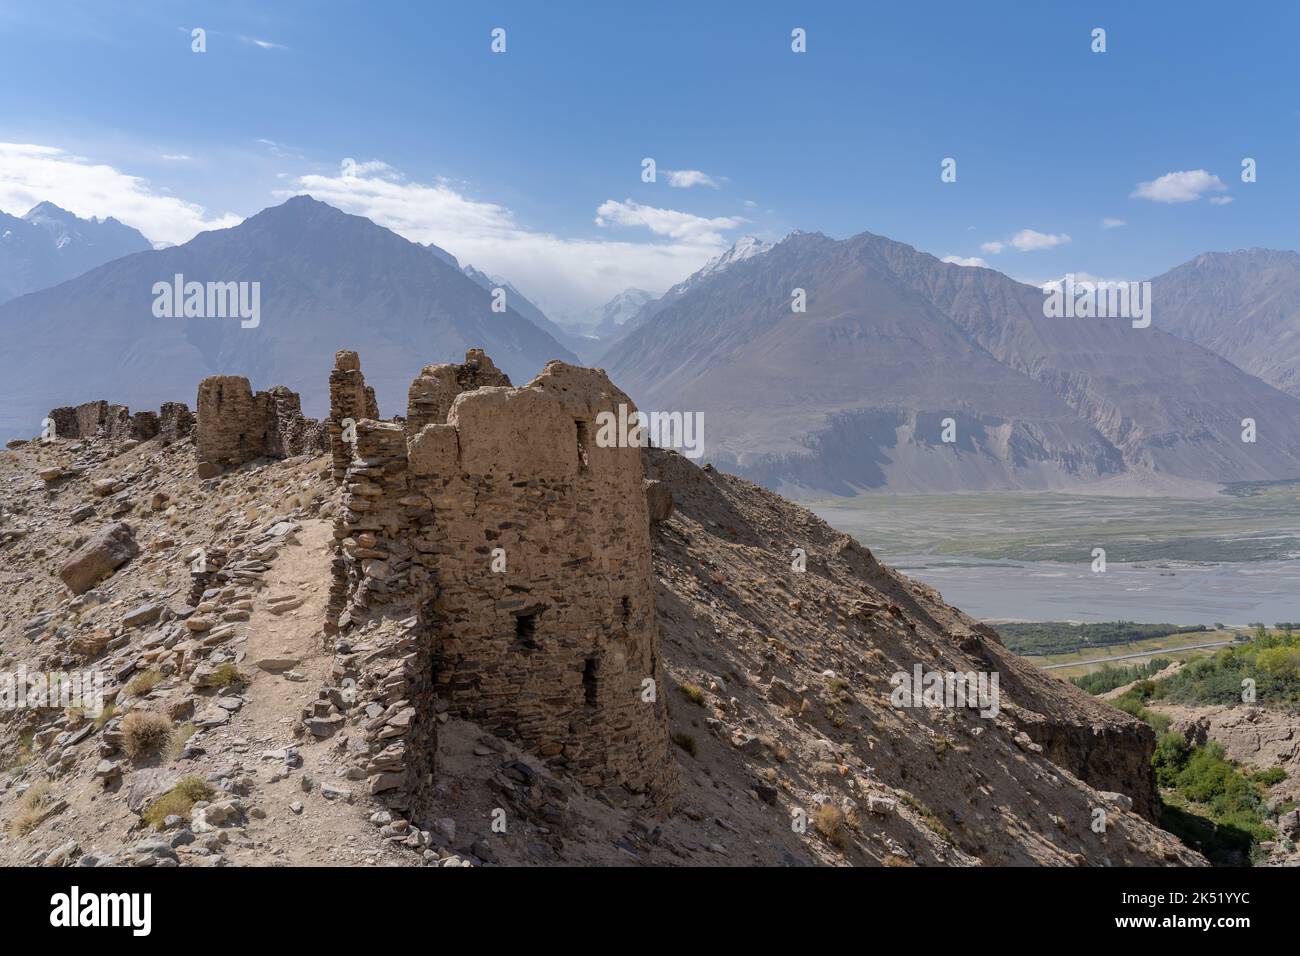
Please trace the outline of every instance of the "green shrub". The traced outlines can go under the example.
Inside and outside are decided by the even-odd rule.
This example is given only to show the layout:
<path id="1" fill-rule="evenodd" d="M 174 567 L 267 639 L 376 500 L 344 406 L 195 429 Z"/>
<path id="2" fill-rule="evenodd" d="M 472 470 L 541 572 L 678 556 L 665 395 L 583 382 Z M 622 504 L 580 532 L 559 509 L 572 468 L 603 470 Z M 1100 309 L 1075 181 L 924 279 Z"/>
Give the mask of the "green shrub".
<path id="1" fill-rule="evenodd" d="M 211 674 L 208 680 L 208 685 L 217 688 L 227 688 L 241 686 L 247 682 L 246 678 L 233 663 L 223 663 Z"/>
<path id="2" fill-rule="evenodd" d="M 1257 779 L 1248 777 L 1226 759 L 1223 747 L 1215 741 L 1192 749 L 1176 734 L 1164 734 L 1159 738 L 1152 760 L 1160 786 L 1168 792 L 1160 825 L 1218 865 L 1236 865 L 1252 861 L 1257 843 L 1276 838 L 1275 831 L 1266 824 L 1267 813 Z M 1276 775 L 1269 771 L 1261 775 L 1272 778 Z"/>
<path id="3" fill-rule="evenodd" d="M 682 683 L 679 688 L 682 694 L 690 701 L 698 706 L 703 706 L 705 699 L 705 694 L 704 690 L 695 684 L 687 683 Z"/>
<path id="4" fill-rule="evenodd" d="M 201 778 L 191 775 L 182 779 L 169 791 L 145 809 L 142 815 L 145 822 L 160 830 L 166 818 L 173 815 L 187 819 L 195 803 L 210 799 L 212 795 L 211 789 Z"/>
<path id="5" fill-rule="evenodd" d="M 1254 781 L 1264 787 L 1270 787 L 1287 779 L 1287 773 L 1281 766 L 1274 766 L 1266 770 L 1257 772 L 1253 776 Z"/>

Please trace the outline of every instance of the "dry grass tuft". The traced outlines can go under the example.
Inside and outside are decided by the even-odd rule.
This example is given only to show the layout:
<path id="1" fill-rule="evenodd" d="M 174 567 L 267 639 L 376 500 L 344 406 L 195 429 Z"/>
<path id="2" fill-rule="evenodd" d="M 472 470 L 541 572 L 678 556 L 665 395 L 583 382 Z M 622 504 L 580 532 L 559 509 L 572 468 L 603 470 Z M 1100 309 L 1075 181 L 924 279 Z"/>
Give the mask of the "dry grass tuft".
<path id="1" fill-rule="evenodd" d="M 164 715 L 154 711 L 141 710 L 129 712 L 122 720 L 121 728 L 124 738 L 123 749 L 133 761 L 159 750 L 171 738 L 173 731 L 172 721 Z"/>
<path id="2" fill-rule="evenodd" d="M 816 829 L 830 843 L 840 849 L 844 849 L 848 841 L 845 825 L 845 818 L 841 809 L 830 803 L 825 803 L 818 807 L 813 816 L 813 822 Z"/>
<path id="3" fill-rule="evenodd" d="M 17 812 L 9 824 L 8 831 L 12 838 L 18 839 L 32 832 L 42 819 L 44 810 L 48 807 L 50 787 L 49 782 L 43 780 L 32 784 L 19 800 L 17 806 Z"/>

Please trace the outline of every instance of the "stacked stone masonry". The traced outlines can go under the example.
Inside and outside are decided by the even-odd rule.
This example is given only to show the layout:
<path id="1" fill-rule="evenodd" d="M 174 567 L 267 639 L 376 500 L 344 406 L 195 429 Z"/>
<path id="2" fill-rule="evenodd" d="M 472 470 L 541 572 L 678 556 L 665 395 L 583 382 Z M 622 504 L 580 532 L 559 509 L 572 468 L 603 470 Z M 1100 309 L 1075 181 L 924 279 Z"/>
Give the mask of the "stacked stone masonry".
<path id="1" fill-rule="evenodd" d="M 617 801 L 660 813 L 670 808 L 677 782 L 668 743 L 651 567 L 649 520 L 639 447 L 597 447 L 597 415 L 633 405 L 601 372 L 552 362 L 527 386 L 515 389 L 480 350 L 470 350 L 463 365 L 427 366 L 413 384 L 405 423 L 357 420 L 354 441 L 333 446 L 343 474 L 327 628 L 341 650 L 336 679 L 357 681 L 370 744 L 370 790 L 395 809 L 419 811 L 433 777 L 432 753 L 438 712 L 445 710 L 481 724 Z M 364 387 L 355 353 L 341 352 L 331 380 L 331 425 L 355 416 Z M 382 627 L 397 635 L 383 652 L 350 653 Z"/>
<path id="2" fill-rule="evenodd" d="M 66 406 L 53 409 L 48 413 L 49 436 L 64 439 L 104 439 L 117 442 L 132 440 L 144 441 L 158 436 L 160 429 L 160 414 L 147 410 L 132 415 L 127 407 L 98 400 L 75 406 Z M 189 411 L 181 404 L 179 409 Z M 164 404 L 164 413 L 168 406 Z"/>
<path id="3" fill-rule="evenodd" d="M 253 393 L 247 378 L 236 376 L 212 376 L 203 380 L 198 388 L 195 434 L 199 477 L 207 478 L 260 457 L 284 458 L 324 452 L 327 444 L 326 429 L 322 423 L 302 417 L 299 396 L 284 386 L 276 386 L 268 391 Z"/>
<path id="4" fill-rule="evenodd" d="M 341 349 L 336 355 L 336 367 L 330 372 L 329 383 L 331 413 L 326 423 L 334 477 L 337 482 L 342 480 L 349 464 L 351 455 L 349 443 L 343 441 L 344 423 L 380 418 L 374 389 L 366 386 L 357 353 Z"/>

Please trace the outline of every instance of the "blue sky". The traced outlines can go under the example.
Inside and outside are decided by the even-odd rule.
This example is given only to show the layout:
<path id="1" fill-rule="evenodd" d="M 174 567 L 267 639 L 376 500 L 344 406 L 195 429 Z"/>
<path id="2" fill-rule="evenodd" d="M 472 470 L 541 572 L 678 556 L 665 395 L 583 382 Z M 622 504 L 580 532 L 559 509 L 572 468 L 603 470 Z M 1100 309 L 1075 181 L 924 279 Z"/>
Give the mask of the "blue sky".
<path id="1" fill-rule="evenodd" d="M 1209 249 L 1294 248 L 1299 102 L 1295 73 L 1300 4 L 1082 3 L 590 3 L 221 2 L 217 3 L 7 0 L 0 15 L 0 207 L 17 215 L 45 197 L 84 215 L 117 215 L 156 241 L 182 242 L 200 229 L 227 225 L 303 190 L 500 274 L 558 314 L 587 307 L 632 284 L 659 293 L 745 233 L 776 240 L 795 228 L 844 237 L 868 229 L 941 256 L 975 258 L 1018 278 L 1039 282 L 1072 271 L 1119 279 L 1147 278 Z M 791 52 L 790 30 L 806 28 L 808 52 Z M 957 182 L 940 183 L 940 161 L 956 158 Z M 1242 157 L 1258 161 L 1258 182 L 1241 182 Z M 193 27 L 207 30 L 207 53 L 190 52 Z M 657 160 L 658 182 L 641 182 L 642 158 Z M 1106 29 L 1107 52 L 1090 52 L 1092 28 Z M 490 52 L 492 28 L 506 29 L 506 53 Z"/>

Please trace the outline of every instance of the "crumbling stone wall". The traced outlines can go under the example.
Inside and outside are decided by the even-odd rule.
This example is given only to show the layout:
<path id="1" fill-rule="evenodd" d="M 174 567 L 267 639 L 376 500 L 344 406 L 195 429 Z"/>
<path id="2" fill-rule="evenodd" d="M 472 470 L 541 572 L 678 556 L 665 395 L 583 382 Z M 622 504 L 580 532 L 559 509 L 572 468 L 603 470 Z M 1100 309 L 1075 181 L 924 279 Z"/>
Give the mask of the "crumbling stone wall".
<path id="1" fill-rule="evenodd" d="M 78 438 L 96 438 L 117 441 L 132 439 L 143 441 L 155 437 L 159 431 L 159 414 L 149 411 L 143 411 L 132 415 L 126 406 L 113 404 L 103 400 L 97 400 L 74 406 L 66 406 L 52 409 L 47 416 L 54 422 L 55 437 L 67 439 Z"/>
<path id="2" fill-rule="evenodd" d="M 366 386 L 357 353 L 349 350 L 340 350 L 335 355 L 336 364 L 329 377 L 331 411 L 326 423 L 334 477 L 335 481 L 342 481 L 351 457 L 350 447 L 342 440 L 343 421 L 351 419 L 355 422 L 365 418 L 378 420 L 379 412 L 374 389 Z"/>
<path id="3" fill-rule="evenodd" d="M 525 388 L 479 382 L 508 381 L 480 351 L 472 350 L 463 366 L 430 366 L 413 383 L 406 424 L 359 420 L 343 481 L 327 632 L 342 637 L 369 630 L 377 619 L 407 618 L 429 670 L 406 664 L 389 675 L 384 700 L 359 701 L 372 717 L 371 756 L 390 745 L 395 732 L 383 713 L 396 706 L 404 734 L 415 727 L 425 743 L 406 747 L 406 762 L 372 774 L 370 788 L 400 809 L 419 805 L 430 777 L 435 711 L 441 707 L 480 723 L 607 795 L 657 813 L 671 805 L 676 782 L 668 745 L 651 568 L 649 523 L 639 447 L 596 447 L 596 415 L 632 403 L 602 372 L 553 362 Z M 348 417 L 335 408 L 331 421 Z"/>
<path id="4" fill-rule="evenodd" d="M 324 452 L 326 445 L 326 432 L 322 424 L 302 416 L 299 396 L 284 386 L 275 386 L 269 391 L 253 393 L 248 379 L 240 376 L 211 376 L 200 382 L 197 399 L 197 422 L 194 430 L 200 479 L 212 477 L 224 469 L 231 468 L 260 457 L 282 458 Z"/>
<path id="5" fill-rule="evenodd" d="M 268 429 L 266 453 L 269 457 L 284 458 L 307 453 L 318 453 L 324 450 L 328 443 L 328 435 L 324 423 L 302 416 L 300 396 L 285 386 L 279 385 L 271 388 L 266 394 Z"/>
<path id="6" fill-rule="evenodd" d="M 161 404 L 158 421 L 158 436 L 165 445 L 180 440 L 190 435 L 194 427 L 194 417 L 185 403 L 168 402 Z"/>
<path id="7" fill-rule="evenodd" d="M 469 349 L 464 364 L 438 364 L 424 367 L 409 389 L 406 428 L 408 435 L 415 436 L 426 424 L 446 422 L 454 400 L 460 393 L 487 386 L 511 386 L 509 378 L 497 368 L 481 349 Z"/>

